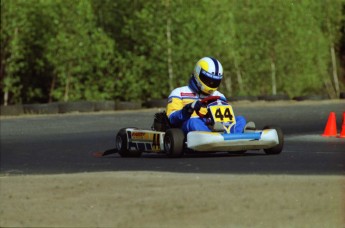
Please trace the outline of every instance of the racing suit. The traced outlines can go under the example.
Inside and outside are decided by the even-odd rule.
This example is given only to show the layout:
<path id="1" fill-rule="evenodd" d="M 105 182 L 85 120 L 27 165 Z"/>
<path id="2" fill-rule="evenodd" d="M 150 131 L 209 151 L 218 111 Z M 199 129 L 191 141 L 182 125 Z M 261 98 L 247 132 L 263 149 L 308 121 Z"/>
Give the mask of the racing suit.
<path id="1" fill-rule="evenodd" d="M 194 92 L 191 88 L 191 86 L 185 86 L 174 89 L 169 96 L 168 100 L 167 111 L 167 115 L 172 126 L 175 127 L 181 128 L 185 134 L 191 131 L 211 131 L 207 124 L 206 125 L 207 119 L 205 118 L 201 118 L 197 115 L 195 111 L 192 113 L 188 112 L 183 108 L 187 105 L 195 101 L 205 98 L 209 96 L 219 96 L 226 100 L 224 95 L 218 91 L 216 91 L 211 94 L 207 96 L 203 94 Z M 236 122 L 235 126 L 231 128 L 231 133 L 239 133 L 243 132 L 246 122 L 245 118 L 242 116 L 235 116 Z M 207 111 L 206 108 L 201 108 L 200 111 L 201 114 L 206 114 Z"/>

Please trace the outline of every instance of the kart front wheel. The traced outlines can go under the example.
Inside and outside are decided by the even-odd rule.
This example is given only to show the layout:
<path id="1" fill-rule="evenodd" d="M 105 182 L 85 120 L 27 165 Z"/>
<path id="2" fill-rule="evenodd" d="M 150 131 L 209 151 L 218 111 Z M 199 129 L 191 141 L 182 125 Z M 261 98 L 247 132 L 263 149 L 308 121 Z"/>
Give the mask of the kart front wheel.
<path id="1" fill-rule="evenodd" d="M 164 138 L 164 150 L 166 154 L 170 157 L 179 157 L 183 156 L 184 152 L 184 146 L 185 138 L 184 134 L 182 130 L 177 128 L 171 128 L 166 131 Z"/>
<path id="2" fill-rule="evenodd" d="M 269 155 L 278 154 L 280 154 L 282 152 L 284 143 L 284 139 L 283 130 L 282 132 L 281 128 L 273 126 L 267 126 L 262 129 L 275 129 L 277 133 L 279 142 L 276 146 L 272 147 L 273 148 L 264 149 L 265 153 Z"/>
<path id="3" fill-rule="evenodd" d="M 122 130 L 121 128 L 116 137 L 116 147 L 121 157 L 140 157 L 142 153 L 141 151 L 130 151 L 128 148 L 128 142 L 126 128 L 123 128 Z"/>

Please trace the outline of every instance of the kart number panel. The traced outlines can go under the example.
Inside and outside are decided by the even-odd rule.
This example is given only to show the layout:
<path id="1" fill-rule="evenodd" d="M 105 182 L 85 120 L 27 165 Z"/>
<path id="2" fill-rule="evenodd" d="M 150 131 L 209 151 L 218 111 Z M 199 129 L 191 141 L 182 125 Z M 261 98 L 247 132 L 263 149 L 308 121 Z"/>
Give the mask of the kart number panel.
<path id="1" fill-rule="evenodd" d="M 227 105 L 215 105 L 217 106 L 213 106 L 209 107 L 209 109 L 213 118 L 214 122 L 226 122 L 231 123 L 231 124 L 236 122 L 235 119 L 234 113 L 232 107 L 233 106 Z"/>

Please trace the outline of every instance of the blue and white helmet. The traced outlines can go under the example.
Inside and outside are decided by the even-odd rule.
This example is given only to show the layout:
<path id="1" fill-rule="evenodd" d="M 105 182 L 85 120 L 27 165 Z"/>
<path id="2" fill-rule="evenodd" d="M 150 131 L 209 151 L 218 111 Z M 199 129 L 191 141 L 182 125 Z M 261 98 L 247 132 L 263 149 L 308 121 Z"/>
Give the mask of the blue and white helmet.
<path id="1" fill-rule="evenodd" d="M 223 68 L 221 64 L 217 59 L 210 57 L 204 57 L 197 62 L 193 73 L 194 80 L 196 83 L 197 89 L 206 94 L 211 94 L 217 90 L 221 82 L 223 75 Z"/>

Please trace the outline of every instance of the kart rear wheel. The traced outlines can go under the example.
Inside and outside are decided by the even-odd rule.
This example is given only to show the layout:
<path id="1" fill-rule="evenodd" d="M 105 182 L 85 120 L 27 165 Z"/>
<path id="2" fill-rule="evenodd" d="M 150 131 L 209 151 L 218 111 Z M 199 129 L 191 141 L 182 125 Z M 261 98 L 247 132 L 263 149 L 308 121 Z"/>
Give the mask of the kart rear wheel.
<path id="1" fill-rule="evenodd" d="M 128 150 L 128 142 L 126 128 L 122 128 L 124 129 L 120 129 L 116 137 L 116 147 L 121 157 L 140 157 L 142 153 L 141 151 L 132 151 Z"/>
<path id="2" fill-rule="evenodd" d="M 168 157 L 179 157 L 183 156 L 184 152 L 184 148 L 185 136 L 182 130 L 177 128 L 170 128 L 172 129 L 168 129 L 164 137 L 164 150 Z"/>
<path id="3" fill-rule="evenodd" d="M 264 150 L 266 154 L 271 155 L 276 154 L 280 154 L 282 151 L 284 143 L 284 136 L 282 131 L 281 128 L 274 126 L 267 126 L 262 129 L 275 129 L 278 135 L 279 144 L 271 148 L 265 149 Z"/>

